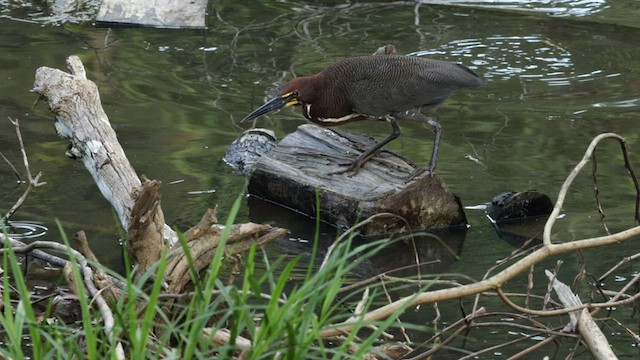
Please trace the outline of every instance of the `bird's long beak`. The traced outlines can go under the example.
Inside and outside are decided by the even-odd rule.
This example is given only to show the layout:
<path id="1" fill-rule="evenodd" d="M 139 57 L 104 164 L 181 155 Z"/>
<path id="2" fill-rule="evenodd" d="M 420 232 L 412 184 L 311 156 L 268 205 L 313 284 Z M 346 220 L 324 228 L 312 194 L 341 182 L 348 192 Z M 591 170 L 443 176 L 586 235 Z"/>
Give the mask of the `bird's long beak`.
<path id="1" fill-rule="evenodd" d="M 266 103 L 261 106 L 257 109 L 253 111 L 242 119 L 241 122 L 245 122 L 251 120 L 260 116 L 267 113 L 287 107 L 295 105 L 300 104 L 300 101 L 296 99 L 296 95 L 293 91 L 285 94 L 278 96 L 270 100 Z"/>

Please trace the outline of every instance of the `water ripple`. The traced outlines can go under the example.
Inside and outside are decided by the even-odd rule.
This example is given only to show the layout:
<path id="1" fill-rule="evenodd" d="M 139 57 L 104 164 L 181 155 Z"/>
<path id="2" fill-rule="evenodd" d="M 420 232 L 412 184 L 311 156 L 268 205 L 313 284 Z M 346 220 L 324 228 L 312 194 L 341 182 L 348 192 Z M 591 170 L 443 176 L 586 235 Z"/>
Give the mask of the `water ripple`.
<path id="1" fill-rule="evenodd" d="M 480 72 L 485 79 L 506 80 L 515 78 L 535 80 L 544 82 L 551 86 L 566 86 L 576 82 L 584 82 L 602 78 L 619 76 L 619 73 L 608 73 L 602 69 L 596 69 L 586 72 L 578 72 L 575 67 L 572 53 L 561 45 L 539 34 L 532 34 L 527 36 L 505 35 L 493 35 L 483 38 L 459 39 L 442 45 L 437 48 L 412 53 L 411 55 L 437 57 L 461 62 Z"/>
<path id="2" fill-rule="evenodd" d="M 41 222 L 29 221 L 9 221 L 7 227 L 0 225 L 0 231 L 4 232 L 10 237 L 14 239 L 30 239 L 40 237 L 46 234 L 48 230 Z"/>
<path id="3" fill-rule="evenodd" d="M 473 7 L 504 10 L 509 11 L 519 11 L 543 13 L 553 17 L 565 17 L 572 16 L 579 17 L 591 15 L 598 13 L 610 7 L 605 0 L 583 0 L 579 1 L 571 0 L 557 0 L 553 1 L 545 0 L 534 1 L 524 0 L 460 0 L 422 0 L 421 3 L 441 3 L 449 5 L 454 5 Z"/>
<path id="4" fill-rule="evenodd" d="M 637 107 L 640 106 L 640 98 L 635 98 L 633 99 L 624 100 L 618 101 L 604 102 L 596 103 L 591 106 L 595 107 L 602 108 L 606 107 L 619 108 Z"/>

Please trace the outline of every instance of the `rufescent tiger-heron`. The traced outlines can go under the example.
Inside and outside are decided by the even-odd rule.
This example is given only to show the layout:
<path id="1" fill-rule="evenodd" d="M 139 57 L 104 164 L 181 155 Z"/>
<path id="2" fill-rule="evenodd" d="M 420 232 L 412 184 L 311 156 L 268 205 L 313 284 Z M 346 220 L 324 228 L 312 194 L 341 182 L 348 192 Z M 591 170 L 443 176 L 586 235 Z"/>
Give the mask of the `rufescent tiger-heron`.
<path id="1" fill-rule="evenodd" d="M 401 132 L 395 119 L 410 119 L 424 121 L 433 127 L 435 135 L 432 154 L 427 171 L 432 175 L 435 170 L 442 128 L 436 119 L 425 114 L 442 104 L 456 89 L 481 86 L 482 80 L 478 75 L 466 66 L 451 62 L 414 56 L 394 55 L 373 55 L 349 58 L 333 63 L 315 75 L 295 78 L 281 86 L 278 95 L 245 117 L 242 122 L 250 120 L 267 113 L 290 106 L 301 105 L 304 116 L 309 120 L 322 126 L 334 126 L 368 118 L 387 120 L 392 126 L 392 133 L 379 143 L 359 155 L 347 168 L 332 173 L 356 172 L 385 145 L 399 136 Z M 425 171 L 418 168 L 409 179 Z"/>

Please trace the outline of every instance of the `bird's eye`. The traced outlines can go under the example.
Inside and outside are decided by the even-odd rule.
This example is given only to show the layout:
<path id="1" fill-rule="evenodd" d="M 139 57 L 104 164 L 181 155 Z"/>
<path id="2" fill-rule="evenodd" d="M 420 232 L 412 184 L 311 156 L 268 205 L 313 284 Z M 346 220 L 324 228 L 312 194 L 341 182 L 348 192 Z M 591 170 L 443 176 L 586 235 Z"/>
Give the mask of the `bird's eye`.
<path id="1" fill-rule="evenodd" d="M 292 94 L 293 97 L 296 98 L 299 96 L 299 92 L 298 90 L 294 90 Z"/>

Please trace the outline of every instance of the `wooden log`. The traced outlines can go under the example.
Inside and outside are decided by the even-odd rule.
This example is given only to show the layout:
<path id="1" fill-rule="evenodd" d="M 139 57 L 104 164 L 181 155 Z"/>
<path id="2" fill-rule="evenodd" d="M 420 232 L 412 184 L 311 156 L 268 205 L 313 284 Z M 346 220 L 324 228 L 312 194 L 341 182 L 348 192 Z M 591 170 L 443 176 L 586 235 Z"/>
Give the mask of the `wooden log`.
<path id="1" fill-rule="evenodd" d="M 145 272 L 160 258 L 164 245 L 168 243 L 171 254 L 170 264 L 182 265 L 169 268 L 163 275 L 172 291 L 181 292 L 191 279 L 188 262 L 175 232 L 165 223 L 161 205 L 160 182 L 143 177 L 141 182 L 119 143 L 117 137 L 101 104 L 97 86 L 86 77 L 84 66 L 77 56 L 71 56 L 66 60 L 70 73 L 42 66 L 37 72 L 33 91 L 46 98 L 50 108 L 56 115 L 55 127 L 59 135 L 71 142 L 66 154 L 71 158 L 81 160 L 94 179 L 104 197 L 111 203 L 127 233 L 127 247 L 134 263 L 138 268 L 138 274 Z M 224 226 L 218 225 L 214 210 L 209 210 L 199 224 L 184 234 L 189 242 L 190 256 L 202 265 L 199 270 L 208 266 L 224 231 Z M 254 243 L 261 245 L 282 237 L 288 233 L 287 229 L 276 228 L 266 225 L 248 223 L 233 225 L 227 242 L 234 245 L 225 251 L 230 255 L 245 251 Z"/>
<path id="2" fill-rule="evenodd" d="M 363 166 L 357 174 L 330 174 L 351 161 L 374 142 L 371 138 L 342 133 L 310 124 L 299 126 L 297 131 L 287 136 L 272 150 L 260 158 L 254 166 L 250 177 L 248 189 L 250 194 L 269 200 L 314 218 L 316 211 L 316 191 L 320 200 L 320 216 L 322 220 L 344 228 L 377 213 L 391 213 L 399 216 L 380 217 L 368 224 L 362 231 L 368 235 L 390 233 L 411 230 L 441 228 L 457 225 L 466 224 L 466 218 L 459 198 L 450 192 L 438 176 L 422 176 L 406 183 L 407 179 L 416 168 L 411 162 L 392 152 L 384 150 Z"/>
<path id="3" fill-rule="evenodd" d="M 56 115 L 55 128 L 60 136 L 71 141 L 66 153 L 71 158 L 81 160 L 93 178 L 104 197 L 110 202 L 117 214 L 123 227 L 128 230 L 130 223 L 130 216 L 134 203 L 133 191 L 141 186 L 141 182 L 126 156 L 120 144 L 107 116 L 102 107 L 97 86 L 92 81 L 87 79 L 84 67 L 77 56 L 71 56 L 66 60 L 70 73 L 47 67 L 37 69 L 33 91 L 45 97 L 52 112 Z"/>
<path id="4" fill-rule="evenodd" d="M 205 0 L 192 0 L 188 1 L 170 0 L 143 1 L 119 0 L 103 0 L 96 18 L 96 26 L 101 27 L 112 27 L 117 26 L 124 27 L 141 26 L 148 27 L 202 29 L 206 28 L 205 21 L 205 16 L 208 2 Z"/>

